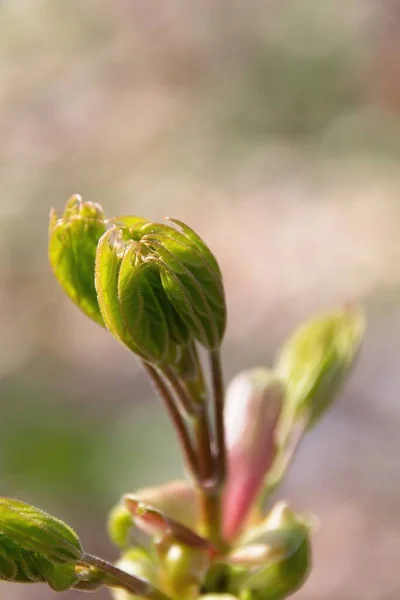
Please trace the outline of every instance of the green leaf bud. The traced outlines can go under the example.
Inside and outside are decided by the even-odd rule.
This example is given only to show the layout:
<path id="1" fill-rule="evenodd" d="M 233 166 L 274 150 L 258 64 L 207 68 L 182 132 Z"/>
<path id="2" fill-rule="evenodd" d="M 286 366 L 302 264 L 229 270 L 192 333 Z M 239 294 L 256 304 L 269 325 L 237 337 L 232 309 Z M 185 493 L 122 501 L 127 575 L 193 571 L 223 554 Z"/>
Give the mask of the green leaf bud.
<path id="1" fill-rule="evenodd" d="M 103 326 L 103 321 L 98 304 L 94 281 L 94 269 L 97 243 L 105 231 L 105 226 L 103 210 L 98 204 L 83 201 L 79 195 L 74 195 L 68 200 L 62 217 L 58 217 L 53 210 L 50 216 L 48 249 L 50 263 L 57 279 L 68 296 L 86 315 L 99 324 Z"/>
<path id="2" fill-rule="evenodd" d="M 131 513 L 124 505 L 118 504 L 110 512 L 108 520 L 108 533 L 111 540 L 120 548 L 126 548 L 129 544 L 129 533 L 134 523 Z"/>
<path id="3" fill-rule="evenodd" d="M 41 565 L 41 573 L 51 589 L 58 592 L 64 591 L 74 586 L 78 581 L 78 577 L 76 573 L 74 564 L 56 564 L 42 558 Z"/>
<path id="4" fill-rule="evenodd" d="M 79 581 L 75 571 L 75 564 L 71 563 L 55 564 L 37 553 L 24 549 L 7 536 L 0 534 L 0 580 L 3 580 L 16 583 L 29 583 L 46 582 L 53 589 L 57 591 L 62 591 L 71 587 Z"/>
<path id="5" fill-rule="evenodd" d="M 286 382 L 287 400 L 284 408 L 280 425 L 279 440 L 282 445 L 285 441 L 296 418 L 304 418 L 309 427 L 313 426 L 331 405 L 347 376 L 358 353 L 365 329 L 365 315 L 359 307 L 346 307 L 346 308 L 311 320 L 299 328 L 283 347 L 276 364 L 277 373 Z"/>
<path id="6" fill-rule="evenodd" d="M 139 217 L 121 217 L 111 220 L 112 226 L 100 239 L 97 247 L 95 273 L 95 284 L 102 317 L 106 326 L 116 338 L 145 360 L 158 365 L 178 365 L 187 344 L 196 339 L 208 348 L 219 348 L 225 329 L 226 312 L 221 273 L 215 259 L 202 240 L 186 226 L 177 221 L 180 231 L 168 225 L 149 222 Z"/>
<path id="7" fill-rule="evenodd" d="M 210 564 L 210 556 L 206 551 L 195 548 L 191 548 L 183 544 L 174 543 L 170 545 L 163 558 L 163 564 L 168 582 L 168 584 L 174 596 L 185 598 L 193 596 L 195 591 L 198 590 L 199 586 L 205 575 Z"/>
<path id="8" fill-rule="evenodd" d="M 160 274 L 163 287 L 168 297 L 181 318 L 187 326 L 195 339 L 208 349 L 216 349 L 220 347 L 226 326 L 226 309 L 223 285 L 221 273 L 215 259 L 208 248 L 196 234 L 181 222 L 173 221 L 180 226 L 182 231 L 178 231 L 166 225 L 159 233 L 148 236 L 150 243 L 153 242 L 153 248 L 160 258 Z"/>
<path id="9" fill-rule="evenodd" d="M 179 345 L 188 342 L 188 331 L 177 315 L 163 290 L 154 259 L 143 252 L 142 244 L 132 239 L 129 230 L 125 227 L 114 226 L 100 238 L 97 250 L 95 272 L 95 281 L 101 312 L 106 326 L 117 339 L 146 361 L 160 365 L 177 361 L 180 354 Z"/>
<path id="10" fill-rule="evenodd" d="M 0 534 L 0 579 L 8 581 L 12 581 L 24 583 L 40 581 L 43 581 L 40 566 L 38 563 L 39 556 L 31 551 L 25 550 L 5 535 Z"/>
<path id="11" fill-rule="evenodd" d="M 128 331 L 145 358 L 158 364 L 173 363 L 178 359 L 179 353 L 173 333 L 175 333 L 171 321 L 174 317 L 173 309 L 166 296 L 161 284 L 159 270 L 155 260 L 142 254 L 139 244 L 135 242 L 126 249 L 121 265 L 118 282 L 118 296 L 122 315 Z M 181 338 L 186 338 L 186 327 Z"/>
<path id="12" fill-rule="evenodd" d="M 244 590 L 243 599 L 260 600 L 283 600 L 299 589 L 304 583 L 310 571 L 311 565 L 311 549 L 309 537 L 309 527 L 307 523 L 292 512 L 285 503 L 278 503 L 271 512 L 264 523 L 255 528 L 243 539 L 243 543 L 251 542 L 258 545 L 265 544 L 265 559 L 260 552 L 258 558 L 259 566 L 254 565 L 249 571 L 247 576 L 242 576 L 238 582 L 240 589 Z M 265 564 L 260 564 L 260 559 L 265 560 Z"/>
<path id="13" fill-rule="evenodd" d="M 22 549 L 35 553 L 55 563 L 65 563 L 78 561 L 82 555 L 82 548 L 78 537 L 74 531 L 62 521 L 51 516 L 43 511 L 21 501 L 8 498 L 0 497 L 0 534 L 7 538 Z"/>
<path id="14" fill-rule="evenodd" d="M 143 548 L 135 547 L 124 553 L 119 561 L 117 561 L 116 566 L 129 574 L 149 583 L 153 586 L 157 588 L 161 587 L 159 567 L 157 563 Z M 133 595 L 122 589 L 115 588 L 110 590 L 114 600 L 141 600 L 138 596 Z"/>

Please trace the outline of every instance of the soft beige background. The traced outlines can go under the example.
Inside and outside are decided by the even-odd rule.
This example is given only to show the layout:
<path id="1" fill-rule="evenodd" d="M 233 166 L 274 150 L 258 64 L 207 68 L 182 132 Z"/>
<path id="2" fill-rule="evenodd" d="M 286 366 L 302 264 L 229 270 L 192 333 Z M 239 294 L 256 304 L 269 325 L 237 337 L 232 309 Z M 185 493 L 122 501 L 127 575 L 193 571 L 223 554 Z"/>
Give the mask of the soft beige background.
<path id="1" fill-rule="evenodd" d="M 297 508 L 314 511 L 321 519 L 315 535 L 315 569 L 299 600 L 395 600 L 400 595 L 400 232 L 400 42 L 400 3 L 395 1 L 229 0 L 1 0 L 0 5 L 0 457 L 1 493 L 35 503 L 67 520 L 80 531 L 86 550 L 114 559 L 116 553 L 106 538 L 104 523 L 108 510 L 123 492 L 180 475 L 182 468 L 176 444 L 164 413 L 132 357 L 104 332 L 84 318 L 64 297 L 48 269 L 46 250 L 49 206 L 60 209 L 71 193 L 80 192 L 86 199 L 101 202 L 109 214 L 129 212 L 155 219 L 174 215 L 196 228 L 214 250 L 224 270 L 230 319 L 224 350 L 226 378 L 244 367 L 271 363 L 278 347 L 294 326 L 313 312 L 333 307 L 350 299 L 360 299 L 368 309 L 369 329 L 361 359 L 342 397 L 328 417 L 306 440 L 281 494 Z M 57 595 L 44 587 L 0 584 L 0 598 L 9 600 L 50 599 Z M 74 600 L 79 593 L 67 592 L 63 598 Z"/>

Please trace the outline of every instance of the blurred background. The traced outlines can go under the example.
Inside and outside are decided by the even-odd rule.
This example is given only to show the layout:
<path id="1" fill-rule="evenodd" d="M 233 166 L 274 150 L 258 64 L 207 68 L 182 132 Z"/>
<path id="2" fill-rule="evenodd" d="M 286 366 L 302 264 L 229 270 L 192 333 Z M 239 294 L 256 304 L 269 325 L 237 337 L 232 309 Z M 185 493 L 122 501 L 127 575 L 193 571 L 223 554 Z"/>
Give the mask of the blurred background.
<path id="1" fill-rule="evenodd" d="M 78 192 L 87 200 L 101 202 L 109 215 L 132 213 L 158 220 L 166 215 L 179 217 L 197 230 L 216 253 L 224 272 L 229 312 L 229 326 L 224 347 L 225 374 L 228 379 L 241 368 L 271 364 L 278 347 L 294 327 L 310 315 L 358 298 L 367 306 L 370 327 L 360 361 L 337 405 L 305 442 L 281 494 L 298 510 L 312 510 L 322 519 L 314 537 L 315 567 L 306 587 L 295 597 L 310 600 L 394 600 L 400 596 L 400 267 L 400 0 L 375 0 L 163 0 L 2 0 L 0 4 L 0 461 L 1 494 L 19 497 L 53 512 L 78 529 L 87 550 L 112 560 L 117 556 L 105 533 L 106 514 L 122 493 L 182 475 L 182 465 L 173 432 L 162 409 L 134 358 L 105 332 L 85 318 L 62 294 L 47 263 L 47 223 L 50 206 L 61 210 L 70 194 Z M 57 595 L 44 586 L 0 585 L 0 597 L 10 600 L 51 599 Z M 67 592 L 64 599 L 76 600 L 78 592 Z"/>

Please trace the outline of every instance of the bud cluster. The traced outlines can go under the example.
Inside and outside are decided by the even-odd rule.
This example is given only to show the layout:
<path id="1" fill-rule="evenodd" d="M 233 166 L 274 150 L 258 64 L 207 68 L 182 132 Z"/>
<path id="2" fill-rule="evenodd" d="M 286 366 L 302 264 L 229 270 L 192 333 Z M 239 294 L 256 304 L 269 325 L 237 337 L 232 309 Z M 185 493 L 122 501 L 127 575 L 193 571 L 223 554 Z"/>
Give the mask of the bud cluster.
<path id="1" fill-rule="evenodd" d="M 226 326 L 226 311 L 222 277 L 217 261 L 201 238 L 181 221 L 170 219 L 168 224 L 151 222 L 139 217 L 122 217 L 106 220 L 102 208 L 92 202 L 83 202 L 79 196 L 72 196 L 61 218 L 51 214 L 49 237 L 49 254 L 54 273 L 68 295 L 89 316 L 99 323 L 105 325 L 116 338 L 148 363 L 158 365 L 178 365 L 184 347 L 195 339 L 208 349 L 216 349 L 220 346 Z"/>
<path id="2" fill-rule="evenodd" d="M 304 585 L 311 568 L 311 520 L 299 515 L 282 502 L 271 506 L 271 495 L 283 481 L 300 442 L 332 405 L 358 354 L 365 327 L 365 317 L 360 307 L 350 306 L 313 319 L 301 326 L 284 344 L 273 367 L 263 366 L 243 371 L 224 389 L 220 351 L 227 320 L 222 274 L 217 261 L 203 240 L 189 227 L 175 218 L 159 224 L 134 215 L 106 219 L 102 207 L 73 195 L 61 216 L 51 213 L 49 235 L 49 259 L 55 275 L 69 298 L 91 319 L 106 329 L 140 359 L 167 409 L 185 457 L 191 481 L 177 481 L 125 495 L 109 515 L 109 536 L 121 552 L 115 565 L 85 553 L 75 532 L 61 521 L 23 502 L 0 497 L 0 579 L 18 582 L 46 582 L 56 591 L 71 588 L 89 592 L 107 585 L 117 600 L 149 599 L 160 600 L 284 600 Z M 208 362 L 200 359 L 199 346 Z"/>

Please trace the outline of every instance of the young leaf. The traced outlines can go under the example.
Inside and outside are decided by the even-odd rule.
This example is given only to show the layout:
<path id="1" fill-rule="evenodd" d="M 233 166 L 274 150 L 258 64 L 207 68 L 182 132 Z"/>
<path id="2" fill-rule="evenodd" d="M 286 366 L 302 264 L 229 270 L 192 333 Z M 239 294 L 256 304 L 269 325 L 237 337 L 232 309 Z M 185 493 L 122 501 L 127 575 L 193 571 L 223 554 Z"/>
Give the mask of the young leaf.
<path id="1" fill-rule="evenodd" d="M 311 549 L 309 537 L 309 528 L 305 521 L 297 516 L 283 503 L 278 503 L 264 522 L 244 536 L 242 544 L 250 543 L 264 546 L 266 559 L 264 564 L 258 560 L 247 573 L 239 577 L 237 582 L 241 589 L 246 589 L 249 598 L 253 600 L 282 600 L 295 592 L 303 585 L 309 574 L 311 566 Z"/>
<path id="2" fill-rule="evenodd" d="M 104 234 L 99 241 L 96 252 L 95 267 L 95 285 L 98 297 L 100 310 L 106 327 L 113 335 L 116 339 L 124 344 L 132 351 L 138 354 L 139 350 L 129 333 L 124 322 L 120 309 L 118 297 L 118 279 L 122 261 L 125 250 L 125 244 L 123 239 L 121 230 L 114 226 Z"/>
<path id="3" fill-rule="evenodd" d="M 306 418 L 309 427 L 313 426 L 330 406 L 348 375 L 352 365 L 358 353 L 365 329 L 365 315 L 359 307 L 347 307 L 343 309 L 321 317 L 315 318 L 305 324 L 287 341 L 278 358 L 276 368 L 278 375 L 285 381 L 288 394 L 281 421 L 279 436 L 280 444 L 284 444 L 293 423 L 299 417 Z"/>
<path id="4" fill-rule="evenodd" d="M 118 504 L 110 512 L 108 520 L 108 533 L 111 540 L 120 548 L 127 548 L 129 544 L 129 533 L 134 523 L 131 513 L 124 505 Z"/>
<path id="5" fill-rule="evenodd" d="M 213 554 L 214 548 L 210 541 L 202 537 L 195 532 L 164 514 L 160 511 L 144 503 L 137 496 L 127 495 L 124 498 L 125 505 L 132 514 L 136 526 L 145 532 L 160 539 L 167 538 L 183 544 L 189 547 L 210 551 Z"/>
<path id="6" fill-rule="evenodd" d="M 285 388 L 281 381 L 270 371 L 264 368 L 257 368 L 245 371 L 237 375 L 228 386 L 225 403 L 224 420 L 228 467 L 228 478 L 223 501 L 223 530 L 227 539 L 233 539 L 245 524 L 247 516 L 261 487 L 265 477 L 275 458 L 277 449 L 275 439 L 277 422 L 280 416 L 285 397 Z"/>
<path id="7" fill-rule="evenodd" d="M 75 304 L 88 316 L 100 325 L 104 325 L 98 304 L 94 281 L 94 268 L 97 243 L 105 231 L 104 213 L 99 205 L 89 202 L 83 202 L 79 194 L 70 198 L 65 208 L 63 216 L 59 218 L 53 210 L 50 216 L 48 254 L 51 266 L 56 277 L 66 293 Z"/>
<path id="8" fill-rule="evenodd" d="M 37 554 L 55 563 L 65 563 L 78 561 L 82 554 L 82 548 L 78 537 L 74 531 L 66 524 L 43 511 L 21 501 L 8 498 L 0 497 L 0 533 L 20 548 Z"/>
<path id="9" fill-rule="evenodd" d="M 154 242 L 154 250 L 158 255 L 162 265 L 160 272 L 163 287 L 172 304 L 195 338 L 199 340 L 206 348 L 215 349 L 219 348 L 223 338 L 226 326 L 226 308 L 222 277 L 214 258 L 205 244 L 197 237 L 198 242 L 184 233 L 177 231 L 170 227 L 164 226 L 163 232 L 150 236 L 146 236 L 148 240 Z"/>
<path id="10" fill-rule="evenodd" d="M 79 581 L 74 564 L 56 564 L 45 559 L 41 559 L 41 572 L 45 581 L 47 582 L 50 588 L 57 592 L 65 591 L 75 585 Z"/>
<path id="11" fill-rule="evenodd" d="M 122 261 L 118 281 L 118 296 L 121 313 L 125 324 L 130 335 L 146 359 L 157 364 L 174 361 L 177 355 L 171 337 L 164 304 L 169 304 L 162 289 L 157 268 L 154 262 L 142 257 L 136 243 L 127 248 Z"/>

